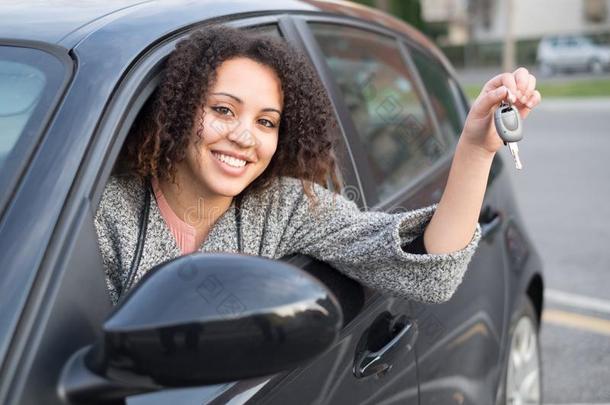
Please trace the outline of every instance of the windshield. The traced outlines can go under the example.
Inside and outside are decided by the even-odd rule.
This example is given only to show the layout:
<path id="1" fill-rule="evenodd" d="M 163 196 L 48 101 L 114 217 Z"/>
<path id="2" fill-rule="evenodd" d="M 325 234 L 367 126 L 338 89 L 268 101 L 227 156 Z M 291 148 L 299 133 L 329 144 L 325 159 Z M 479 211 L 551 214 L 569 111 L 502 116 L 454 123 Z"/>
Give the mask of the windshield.
<path id="1" fill-rule="evenodd" d="M 16 181 L 17 172 L 26 163 L 28 156 L 38 137 L 61 86 L 65 75 L 65 68 L 60 60 L 48 53 L 37 49 L 13 46 L 0 46 L 0 196 L 7 196 L 9 185 Z M 5 201 L 0 197 L 0 212 Z"/>

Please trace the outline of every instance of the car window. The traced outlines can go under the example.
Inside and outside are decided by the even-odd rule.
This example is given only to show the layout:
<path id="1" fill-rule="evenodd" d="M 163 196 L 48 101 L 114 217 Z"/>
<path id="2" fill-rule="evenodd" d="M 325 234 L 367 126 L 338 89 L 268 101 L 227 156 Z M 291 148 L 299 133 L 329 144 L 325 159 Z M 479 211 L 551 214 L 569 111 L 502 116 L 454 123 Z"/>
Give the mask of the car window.
<path id="1" fill-rule="evenodd" d="M 405 62 L 395 39 L 353 27 L 312 22 L 311 28 L 337 84 L 341 91 L 357 130 L 357 135 L 367 151 L 367 158 L 380 199 L 394 194 L 443 155 L 444 148 L 443 143 L 435 134 L 420 94 L 415 86 L 415 81 Z"/>
<path id="2" fill-rule="evenodd" d="M 594 44 L 592 39 L 588 37 L 577 37 L 576 40 L 577 44 L 584 47 L 593 45 Z"/>
<path id="3" fill-rule="evenodd" d="M 59 91 L 63 82 L 65 69 L 62 63 L 52 55 L 42 51 L 30 48 L 7 46 L 0 46 L 0 129 L 0 194 L 8 193 L 7 187 L 15 173 L 16 168 L 24 161 L 26 152 L 32 144 L 44 123 L 44 118 L 52 106 L 53 100 Z"/>
<path id="4" fill-rule="evenodd" d="M 557 40 L 556 47 L 559 48 L 565 48 L 569 46 L 568 41 L 568 40 L 564 38 L 560 38 L 558 39 Z"/>
<path id="5" fill-rule="evenodd" d="M 463 128 L 463 123 L 460 111 L 460 104 L 457 102 L 453 88 L 457 85 L 440 64 L 429 56 L 416 49 L 411 49 L 410 53 L 429 95 L 430 101 L 441 130 L 448 140 L 453 143 L 457 142 Z"/>

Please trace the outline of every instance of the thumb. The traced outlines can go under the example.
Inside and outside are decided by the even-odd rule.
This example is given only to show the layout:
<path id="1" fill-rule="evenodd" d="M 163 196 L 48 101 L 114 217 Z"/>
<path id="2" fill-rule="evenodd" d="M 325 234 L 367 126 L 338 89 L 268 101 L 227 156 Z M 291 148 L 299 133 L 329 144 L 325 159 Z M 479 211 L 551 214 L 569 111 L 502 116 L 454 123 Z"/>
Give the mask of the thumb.
<path id="1" fill-rule="evenodd" d="M 474 109 L 476 110 L 477 115 L 481 116 L 486 116 L 493 109 L 498 107 L 502 100 L 509 98 L 512 100 L 516 100 L 516 98 L 509 89 L 505 86 L 501 86 L 484 94 L 480 95 L 480 96 L 475 103 Z"/>

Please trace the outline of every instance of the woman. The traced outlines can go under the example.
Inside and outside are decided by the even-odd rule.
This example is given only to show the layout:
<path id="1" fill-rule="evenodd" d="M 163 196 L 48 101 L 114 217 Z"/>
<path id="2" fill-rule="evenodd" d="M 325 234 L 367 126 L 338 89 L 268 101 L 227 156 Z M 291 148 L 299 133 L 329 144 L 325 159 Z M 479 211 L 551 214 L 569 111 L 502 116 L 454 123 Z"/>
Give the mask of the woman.
<path id="1" fill-rule="evenodd" d="M 492 123 L 493 109 L 509 96 L 525 117 L 540 100 L 533 77 L 523 68 L 490 79 L 476 99 L 459 140 L 445 191 L 438 204 L 405 213 L 360 212 L 355 203 L 323 187 L 329 177 L 335 189 L 340 188 L 335 174 L 333 122 L 329 99 L 306 60 L 282 41 L 216 25 L 197 32 L 179 43 L 167 61 L 159 87 L 140 115 L 120 157 L 125 175 L 113 175 L 105 189 L 95 221 L 113 304 L 154 265 L 191 252 L 237 252 L 276 258 L 296 252 L 311 255 L 369 286 L 391 294 L 429 302 L 444 302 L 453 295 L 481 238 L 481 231 L 477 221 L 493 156 L 503 145 Z"/>

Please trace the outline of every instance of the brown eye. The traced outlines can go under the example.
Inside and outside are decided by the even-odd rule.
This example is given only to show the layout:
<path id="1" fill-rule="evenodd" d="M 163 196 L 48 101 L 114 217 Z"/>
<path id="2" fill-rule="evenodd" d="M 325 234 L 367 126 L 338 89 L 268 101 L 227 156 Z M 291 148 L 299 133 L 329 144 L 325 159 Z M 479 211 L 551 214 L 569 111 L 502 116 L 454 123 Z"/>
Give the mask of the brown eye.
<path id="1" fill-rule="evenodd" d="M 259 120 L 259 122 L 263 125 L 269 128 L 273 128 L 276 126 L 273 123 L 268 120 L 264 119 Z"/>
<path id="2" fill-rule="evenodd" d="M 212 110 L 222 115 L 233 115 L 232 111 L 228 108 L 223 106 L 214 106 L 216 107 L 211 107 Z"/>

